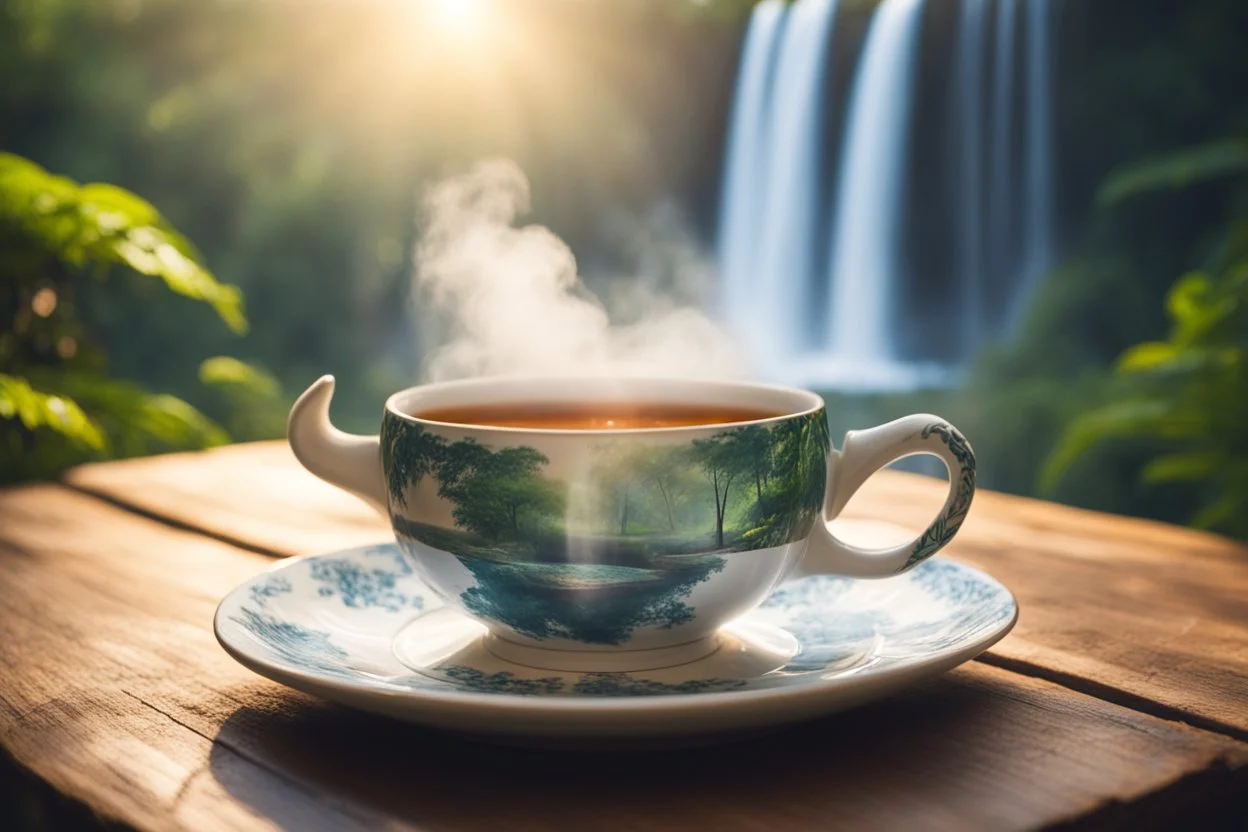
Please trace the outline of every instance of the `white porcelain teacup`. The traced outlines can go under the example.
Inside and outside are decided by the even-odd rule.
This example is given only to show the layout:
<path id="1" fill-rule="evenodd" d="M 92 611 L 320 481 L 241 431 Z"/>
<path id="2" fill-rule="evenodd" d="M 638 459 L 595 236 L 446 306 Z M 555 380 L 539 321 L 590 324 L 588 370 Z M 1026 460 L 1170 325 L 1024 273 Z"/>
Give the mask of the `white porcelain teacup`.
<path id="1" fill-rule="evenodd" d="M 975 488 L 975 460 L 969 444 L 953 426 L 935 415 L 911 415 L 872 429 L 848 432 L 839 452 L 829 441 L 824 401 L 809 391 L 750 383 L 655 379 L 497 378 L 423 385 L 396 393 L 386 402 L 380 437 L 351 436 L 334 428 L 327 417 L 334 381 L 326 375 L 304 392 L 291 411 L 287 434 L 296 457 L 314 474 L 362 498 L 390 518 L 397 541 L 422 579 L 448 603 L 489 628 L 492 653 L 521 664 L 565 670 L 636 670 L 688 662 L 715 650 L 718 627 L 758 606 L 782 581 L 801 573 L 883 578 L 909 570 L 952 540 L 966 516 Z M 869 476 L 894 461 L 917 453 L 941 458 L 951 471 L 948 498 L 932 524 L 913 541 L 880 551 L 863 550 L 839 540 L 827 526 Z M 439 421 L 420 415 L 453 408 L 571 403 L 750 409 L 766 417 L 742 422 L 620 430 L 523 428 Z"/>

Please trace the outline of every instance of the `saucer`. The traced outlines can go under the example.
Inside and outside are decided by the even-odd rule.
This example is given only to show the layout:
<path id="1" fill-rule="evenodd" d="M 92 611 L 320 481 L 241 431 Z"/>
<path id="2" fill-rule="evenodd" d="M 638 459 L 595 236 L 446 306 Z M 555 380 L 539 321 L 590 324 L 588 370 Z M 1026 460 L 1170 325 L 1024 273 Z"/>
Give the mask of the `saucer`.
<path id="1" fill-rule="evenodd" d="M 511 744 L 548 745 L 564 742 L 691 744 L 776 728 L 880 698 L 974 658 L 1008 633 L 1017 618 L 1017 603 L 1004 585 L 975 569 L 937 557 L 897 577 L 875 581 L 812 575 L 783 585 L 762 606 L 720 630 L 714 651 L 703 658 L 655 670 L 626 673 L 552 671 L 501 658 L 481 625 L 444 605 L 416 576 L 396 546 L 389 544 L 285 560 L 233 590 L 219 605 L 214 621 L 217 638 L 231 656 L 260 675 L 321 698 L 433 728 Z"/>

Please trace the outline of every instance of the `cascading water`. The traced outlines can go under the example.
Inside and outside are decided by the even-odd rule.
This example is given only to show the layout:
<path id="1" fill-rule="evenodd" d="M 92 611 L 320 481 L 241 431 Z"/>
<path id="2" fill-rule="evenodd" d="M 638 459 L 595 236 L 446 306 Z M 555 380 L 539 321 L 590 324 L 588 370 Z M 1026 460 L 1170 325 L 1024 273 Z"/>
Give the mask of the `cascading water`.
<path id="1" fill-rule="evenodd" d="M 981 168 L 983 152 L 983 85 L 989 0 L 964 0 L 958 33 L 955 81 L 957 87 L 955 103 L 958 115 L 956 135 L 958 184 L 957 200 L 959 216 L 956 266 L 959 277 L 962 327 L 960 347 L 964 358 L 970 360 L 982 343 L 984 323 L 984 236 L 983 232 L 984 210 L 983 178 Z"/>
<path id="2" fill-rule="evenodd" d="M 762 287 L 755 279 L 755 231 L 760 219 L 758 209 L 763 200 L 769 158 L 766 145 L 769 117 L 769 81 L 783 26 L 786 6 L 781 0 L 764 0 L 755 7 L 746 35 L 735 93 L 730 131 L 728 136 L 719 229 L 719 265 L 723 311 L 728 320 L 747 326 L 757 322 L 752 313 Z M 756 343 L 766 340 L 755 336 Z"/>
<path id="3" fill-rule="evenodd" d="M 993 65 L 993 93 L 991 113 L 990 203 L 988 229 L 991 243 L 989 265 L 995 279 L 1001 279 L 1015 269 L 1015 249 L 1013 242 L 1015 208 L 1013 166 L 1014 85 L 1016 0 L 998 0 L 996 15 L 995 50 Z"/>
<path id="4" fill-rule="evenodd" d="M 1025 305 L 1030 301 L 1036 283 L 1051 268 L 1054 251 L 1053 212 L 1052 82 L 1050 29 L 1052 11 L 1048 0 L 1027 0 L 1026 81 L 1027 99 L 1025 145 L 1025 171 L 1024 182 L 1027 201 L 1022 246 L 1021 286 L 1016 293 L 1007 321 L 1010 330 L 1016 329 L 1020 324 Z"/>
<path id="5" fill-rule="evenodd" d="M 772 289 L 755 302 L 763 320 L 773 322 L 764 356 L 765 365 L 772 365 L 803 347 L 803 295 L 812 284 L 820 230 L 816 224 L 821 215 L 819 179 L 824 138 L 824 97 L 830 74 L 827 70 L 836 0 L 798 0 L 788 12 L 774 84 L 774 111 L 769 126 L 767 185 L 755 275 L 767 275 Z"/>
<path id="6" fill-rule="evenodd" d="M 756 8 L 747 31 L 732 118 L 720 228 L 720 265 L 723 278 L 723 305 L 729 317 L 749 339 L 765 370 L 802 346 L 799 327 L 802 294 L 812 282 L 819 230 L 820 194 L 817 175 L 824 137 L 822 104 L 829 75 L 827 67 L 837 0 L 799 0 L 790 7 L 778 0 L 764 0 Z"/>
<path id="7" fill-rule="evenodd" d="M 827 382 L 845 386 L 873 385 L 904 370 L 893 361 L 892 334 L 902 211 L 905 194 L 905 167 L 919 31 L 924 0 L 883 0 L 872 20 L 849 102 L 846 143 L 841 157 L 839 186 L 832 239 L 829 350 L 826 370 Z"/>
<path id="8" fill-rule="evenodd" d="M 920 96 L 941 91 L 916 84 L 925 0 L 884 0 L 873 10 L 844 112 L 829 120 L 832 43 L 838 14 L 846 14 L 835 0 L 764 0 L 755 7 L 743 49 L 727 149 L 718 242 L 723 309 L 730 324 L 749 339 L 761 372 L 772 379 L 830 389 L 880 389 L 949 383 L 957 368 L 902 355 L 898 335 L 920 321 L 904 319 L 924 312 L 925 304 L 899 304 L 901 287 L 936 278 L 902 269 L 923 269 L 926 263 L 902 256 L 914 217 L 937 217 L 947 224 L 957 308 L 950 319 L 964 361 L 972 357 L 988 338 L 999 336 L 1010 308 L 1019 309 L 1054 259 L 1051 3 L 1046 0 L 960 0 L 956 54 L 950 54 L 954 145 L 946 150 L 955 175 L 947 211 L 909 211 L 909 147 Z M 841 146 L 835 186 L 830 193 L 821 186 L 830 148 Z M 1023 84 L 1015 81 L 1020 27 L 1024 35 Z M 828 122 L 843 124 L 844 142 L 825 135 Z M 824 214 L 830 215 L 828 240 L 818 232 Z M 1015 153 L 1016 122 L 1021 122 L 1021 150 Z M 825 311 L 824 321 L 810 320 L 809 310 Z M 1016 110 L 1015 93 L 1025 96 Z"/>

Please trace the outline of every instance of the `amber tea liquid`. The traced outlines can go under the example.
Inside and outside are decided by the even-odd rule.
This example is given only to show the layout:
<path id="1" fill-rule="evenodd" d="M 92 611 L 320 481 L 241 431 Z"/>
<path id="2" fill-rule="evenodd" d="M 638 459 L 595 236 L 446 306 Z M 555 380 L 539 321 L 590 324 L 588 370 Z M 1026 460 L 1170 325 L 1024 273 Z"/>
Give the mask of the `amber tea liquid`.
<path id="1" fill-rule="evenodd" d="M 520 402 L 516 403 L 447 407 L 424 410 L 414 414 L 419 418 L 437 422 L 476 426 L 569 430 L 621 430 L 731 424 L 777 417 L 783 415 L 774 411 L 748 407 L 713 405 L 633 402 Z"/>

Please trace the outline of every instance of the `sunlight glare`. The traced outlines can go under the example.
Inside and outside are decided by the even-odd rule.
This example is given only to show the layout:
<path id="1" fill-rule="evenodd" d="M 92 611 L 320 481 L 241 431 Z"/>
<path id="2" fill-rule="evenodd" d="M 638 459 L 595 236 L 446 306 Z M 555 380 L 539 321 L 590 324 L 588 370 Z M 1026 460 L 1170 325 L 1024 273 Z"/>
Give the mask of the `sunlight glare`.
<path id="1" fill-rule="evenodd" d="M 446 29 L 462 34 L 479 33 L 488 21 L 489 13 L 488 0 L 424 0 L 426 6 L 434 19 Z"/>

